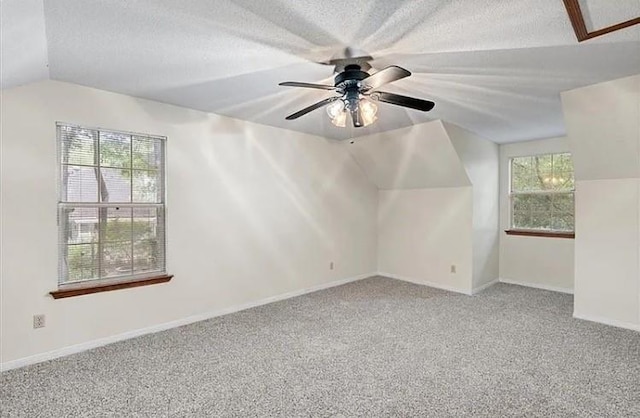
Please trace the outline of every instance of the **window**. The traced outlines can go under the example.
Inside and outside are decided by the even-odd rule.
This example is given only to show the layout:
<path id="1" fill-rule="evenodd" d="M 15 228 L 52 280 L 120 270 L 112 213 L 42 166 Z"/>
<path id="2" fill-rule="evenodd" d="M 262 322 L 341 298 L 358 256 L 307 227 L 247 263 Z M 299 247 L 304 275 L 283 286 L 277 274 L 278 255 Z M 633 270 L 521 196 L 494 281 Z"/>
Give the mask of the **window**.
<path id="1" fill-rule="evenodd" d="M 58 213 L 59 221 L 59 285 L 105 279 L 146 278 L 165 273 L 165 213 L 164 170 L 165 138 L 159 137 L 58 124 L 57 129 L 60 168 Z"/>
<path id="2" fill-rule="evenodd" d="M 574 173 L 572 160 L 570 154 L 562 153 L 511 158 L 510 170 L 511 228 L 517 230 L 539 230 L 553 232 L 574 232 Z"/>

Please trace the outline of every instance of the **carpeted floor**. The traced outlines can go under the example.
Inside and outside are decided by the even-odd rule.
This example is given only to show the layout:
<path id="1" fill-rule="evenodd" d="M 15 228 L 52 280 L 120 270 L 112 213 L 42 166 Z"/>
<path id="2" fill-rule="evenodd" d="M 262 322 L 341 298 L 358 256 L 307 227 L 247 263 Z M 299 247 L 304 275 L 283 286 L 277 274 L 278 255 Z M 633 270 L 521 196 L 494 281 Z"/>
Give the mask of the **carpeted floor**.
<path id="1" fill-rule="evenodd" d="M 92 351 L 1 374 L 0 396 L 1 417 L 123 417 L 304 416 L 373 417 L 394 416 L 447 417 L 451 416 L 640 417 L 640 333 L 572 319 L 572 297 L 567 295 L 499 283 L 473 298 L 389 279 L 374 278 L 104 347 Z"/>

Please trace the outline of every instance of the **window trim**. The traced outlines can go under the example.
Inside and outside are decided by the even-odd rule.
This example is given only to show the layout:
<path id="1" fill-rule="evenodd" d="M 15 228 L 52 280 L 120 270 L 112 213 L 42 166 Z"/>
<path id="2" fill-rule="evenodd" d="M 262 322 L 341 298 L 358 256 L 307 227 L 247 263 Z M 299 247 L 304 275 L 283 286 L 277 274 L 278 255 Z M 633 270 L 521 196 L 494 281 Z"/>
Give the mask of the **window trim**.
<path id="1" fill-rule="evenodd" d="M 168 137 L 164 135 L 131 131 L 56 121 L 54 138 L 56 142 L 56 189 L 58 201 L 56 207 L 57 215 L 58 243 L 61 232 L 59 208 L 67 204 L 75 206 L 99 207 L 103 206 L 107 207 L 116 204 L 123 207 L 134 207 L 137 203 L 129 202 L 61 202 L 60 197 L 62 193 L 60 179 L 62 175 L 62 148 L 60 139 L 58 135 L 58 129 L 62 126 L 74 128 L 109 132 L 126 135 L 155 138 L 162 140 L 164 145 L 162 158 L 163 174 L 161 181 L 162 191 L 162 203 L 144 203 L 145 206 L 163 207 L 164 235 L 163 246 L 164 270 L 154 270 L 132 275 L 71 281 L 61 284 L 61 277 L 57 274 L 55 290 L 48 293 L 55 299 L 77 296 L 88 294 L 168 282 L 175 276 L 167 272 L 168 213 L 167 204 L 167 185 L 168 181 L 167 160 Z M 58 247 L 58 263 L 61 263 L 60 250 Z"/>
<path id="2" fill-rule="evenodd" d="M 542 230 L 542 229 L 535 230 L 521 229 L 508 229 L 504 231 L 507 235 L 522 236 L 539 237 L 556 238 L 560 238 L 575 239 L 575 232 L 563 231 Z"/>
<path id="3" fill-rule="evenodd" d="M 54 299 L 58 299 L 79 296 L 96 293 L 151 285 L 169 282 L 173 277 L 173 275 L 165 274 L 147 277 L 136 279 L 121 280 L 116 282 L 114 279 L 98 279 L 85 281 L 92 283 L 78 282 L 74 285 L 72 284 L 60 285 L 58 290 L 48 292 Z"/>
<path id="4" fill-rule="evenodd" d="M 572 158 L 570 151 L 541 152 L 536 152 L 527 154 L 510 156 L 508 160 L 508 189 L 509 211 L 509 228 L 504 231 L 507 235 L 529 236 L 534 237 L 565 238 L 575 238 L 575 223 L 573 230 L 532 229 L 518 228 L 514 227 L 514 221 L 513 200 L 514 196 L 523 195 L 536 195 L 534 194 L 545 195 L 572 194 L 574 197 L 574 208 L 573 212 L 575 218 L 575 182 L 573 190 L 567 191 L 538 190 L 523 192 L 515 192 L 512 190 L 513 184 L 513 177 L 512 173 L 513 165 L 513 160 L 519 158 L 533 157 L 551 155 L 569 154 Z"/>

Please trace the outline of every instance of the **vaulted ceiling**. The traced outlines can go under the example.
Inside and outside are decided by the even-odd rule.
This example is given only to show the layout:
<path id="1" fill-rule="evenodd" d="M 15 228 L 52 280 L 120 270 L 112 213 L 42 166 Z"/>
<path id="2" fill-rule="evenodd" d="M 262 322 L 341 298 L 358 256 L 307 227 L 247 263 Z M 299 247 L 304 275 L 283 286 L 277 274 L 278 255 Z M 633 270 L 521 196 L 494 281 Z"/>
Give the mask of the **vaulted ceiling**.
<path id="1" fill-rule="evenodd" d="M 315 0 L 297 1 L 275 0 L 148 0 L 128 1 L 84 0 L 1 0 L 2 88 L 6 88 L 46 78 L 65 81 L 336 139 L 356 137 L 440 119 L 458 125 L 499 143 L 563 135 L 565 131 L 559 92 L 590 84 L 640 73 L 640 24 L 578 44 L 562 0 Z M 331 92 L 279 87 L 280 80 L 332 83 L 333 67 L 322 63 L 342 53 L 346 47 L 361 49 L 373 57 L 373 70 L 393 64 L 408 68 L 414 75 L 389 86 L 384 90 L 434 100 L 437 108 L 427 114 L 380 103 L 378 121 L 367 128 L 335 128 L 321 109 L 293 121 L 285 121 L 284 116 L 328 96 Z M 640 16 L 640 0 L 581 0 L 589 24 L 596 25 Z"/>

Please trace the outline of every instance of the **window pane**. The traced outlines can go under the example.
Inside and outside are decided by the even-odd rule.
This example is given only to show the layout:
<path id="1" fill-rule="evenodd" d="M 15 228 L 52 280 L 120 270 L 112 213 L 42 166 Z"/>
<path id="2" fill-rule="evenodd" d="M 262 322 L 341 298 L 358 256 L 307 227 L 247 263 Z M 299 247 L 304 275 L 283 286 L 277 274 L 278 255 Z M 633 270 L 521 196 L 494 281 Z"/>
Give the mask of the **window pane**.
<path id="1" fill-rule="evenodd" d="M 533 156 L 533 182 L 531 190 L 546 190 L 552 188 L 553 168 L 553 160 L 552 155 Z"/>
<path id="2" fill-rule="evenodd" d="M 60 277 L 62 282 L 92 279 L 98 276 L 98 233 L 97 224 L 99 211 L 95 208 L 61 208 L 59 213 L 60 225 L 60 245 L 62 257 L 60 264 Z"/>
<path id="3" fill-rule="evenodd" d="M 104 277 L 126 276 L 132 274 L 131 241 L 127 241 L 123 242 L 113 242 L 105 243 L 103 247 L 104 255 L 103 259 Z"/>
<path id="4" fill-rule="evenodd" d="M 528 196 L 522 196 L 530 200 L 530 205 L 532 212 L 536 212 L 549 213 L 551 212 L 552 204 L 552 195 L 532 195 Z"/>
<path id="5" fill-rule="evenodd" d="M 97 172 L 97 168 L 66 165 L 62 165 L 62 181 L 61 190 L 62 192 L 61 201 L 66 202 L 98 202 L 98 191 Z"/>
<path id="6" fill-rule="evenodd" d="M 124 134 L 112 132 L 106 132 L 100 131 L 100 162 L 101 166 L 109 167 L 130 168 L 131 166 L 131 136 Z"/>
<path id="7" fill-rule="evenodd" d="M 564 213 L 558 213 L 554 214 L 553 225 L 553 230 L 568 231 L 574 231 L 574 217 L 573 213 L 566 212 Z"/>
<path id="8" fill-rule="evenodd" d="M 97 243 L 99 230 L 98 227 L 98 209 L 82 207 L 83 208 L 73 208 L 63 209 L 62 216 L 66 216 L 66 241 L 68 244 L 91 243 Z"/>
<path id="9" fill-rule="evenodd" d="M 552 216 L 550 212 L 533 212 L 531 216 L 531 220 L 528 227 L 530 229 L 537 229 L 552 230 Z"/>
<path id="10" fill-rule="evenodd" d="M 146 271 L 162 270 L 164 263 L 164 259 L 161 241 L 164 237 L 163 228 L 158 226 L 162 224 L 159 212 L 156 208 L 149 208 L 134 209 L 133 227 L 134 239 L 133 246 L 134 272 L 138 273 Z"/>
<path id="11" fill-rule="evenodd" d="M 158 203 L 162 202 L 160 173 L 159 170 L 133 170 L 133 202 L 153 202 Z"/>
<path id="12" fill-rule="evenodd" d="M 106 211 L 106 223 L 103 228 L 104 234 L 102 238 L 103 248 L 103 270 L 104 276 L 111 276 L 130 275 L 132 271 L 132 208 L 108 208 Z"/>
<path id="13" fill-rule="evenodd" d="M 574 227 L 573 211 L 574 205 L 574 193 L 542 194 L 531 193 L 533 194 L 519 194 L 512 197 L 513 228 L 520 229 L 536 229 L 551 230 L 572 231 Z"/>
<path id="14" fill-rule="evenodd" d="M 103 227 L 104 235 L 105 236 L 101 237 L 103 242 L 114 242 L 131 241 L 132 235 L 132 208 L 127 208 L 111 207 L 101 210 L 106 211 L 106 219 Z"/>
<path id="15" fill-rule="evenodd" d="M 156 138 L 133 136 L 132 140 L 133 148 L 133 168 L 142 169 L 159 169 L 161 166 L 163 158 L 162 151 L 162 142 L 160 139 Z"/>
<path id="16" fill-rule="evenodd" d="M 531 208 L 531 200 L 529 195 L 523 195 L 515 195 L 513 198 L 513 204 L 512 206 L 514 213 L 518 212 L 525 213 L 523 212 L 529 213 Z"/>
<path id="17" fill-rule="evenodd" d="M 512 191 L 521 191 L 530 189 L 529 185 L 532 172 L 532 157 L 519 157 L 512 159 L 511 169 L 512 183 L 511 187 Z"/>
<path id="18" fill-rule="evenodd" d="M 530 216 L 529 212 L 514 212 L 513 217 L 513 227 L 516 228 L 523 229 L 527 229 L 529 228 L 530 220 Z"/>
<path id="19" fill-rule="evenodd" d="M 573 213 L 574 209 L 574 193 L 563 193 L 561 194 L 556 194 L 552 195 L 552 208 L 554 212 L 564 212 Z"/>
<path id="20" fill-rule="evenodd" d="M 96 165 L 95 146 L 97 135 L 97 131 L 86 129 L 67 126 L 59 126 L 60 143 L 61 163 L 65 164 L 84 165 Z"/>
<path id="21" fill-rule="evenodd" d="M 102 202 L 131 202 L 131 171 L 129 170 L 113 168 L 101 168 L 101 172 L 103 177 L 105 189 L 102 192 Z"/>
<path id="22" fill-rule="evenodd" d="M 553 160 L 554 172 L 559 173 L 568 172 L 573 173 L 574 169 L 572 161 L 570 154 L 566 153 L 567 154 L 553 154 Z"/>
<path id="23" fill-rule="evenodd" d="M 516 192 L 560 190 L 573 190 L 574 186 L 573 170 L 573 166 L 570 154 L 550 154 L 527 157 L 519 157 L 511 159 L 511 191 Z"/>
<path id="24" fill-rule="evenodd" d="M 553 189 L 561 191 L 566 190 L 570 191 L 574 189 L 574 182 L 573 173 L 567 172 L 555 172 L 552 178 L 551 184 Z"/>
<path id="25" fill-rule="evenodd" d="M 98 248 L 97 244 L 74 244 L 66 246 L 67 277 L 65 281 L 75 281 L 92 279 L 98 277 Z"/>

